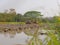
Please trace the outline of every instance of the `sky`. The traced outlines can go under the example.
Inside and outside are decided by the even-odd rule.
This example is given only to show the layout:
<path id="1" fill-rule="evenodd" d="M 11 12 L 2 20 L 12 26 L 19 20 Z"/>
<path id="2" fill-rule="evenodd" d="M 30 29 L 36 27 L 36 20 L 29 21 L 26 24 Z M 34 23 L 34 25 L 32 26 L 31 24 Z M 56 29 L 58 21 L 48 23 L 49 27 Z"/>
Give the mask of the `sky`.
<path id="1" fill-rule="evenodd" d="M 59 3 L 60 5 L 60 1 L 58 0 L 4 0 L 0 0 L 0 12 L 4 11 L 4 10 L 12 8 L 16 9 L 17 14 L 18 13 L 22 13 L 23 14 L 28 11 L 38 11 L 42 13 L 45 17 L 48 16 L 48 17 L 56 15 L 59 11 L 59 9 L 58 4 Z M 56 2 L 58 1 L 58 3 Z"/>

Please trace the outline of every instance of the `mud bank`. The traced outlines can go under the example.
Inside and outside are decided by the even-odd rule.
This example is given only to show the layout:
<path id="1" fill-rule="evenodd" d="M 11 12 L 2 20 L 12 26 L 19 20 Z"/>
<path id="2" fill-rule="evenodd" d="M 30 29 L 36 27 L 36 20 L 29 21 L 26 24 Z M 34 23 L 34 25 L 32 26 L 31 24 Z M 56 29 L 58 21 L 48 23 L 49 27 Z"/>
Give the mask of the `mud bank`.
<path id="1" fill-rule="evenodd" d="M 39 29 L 39 25 L 37 24 L 0 24 L 0 32 L 19 32 L 27 30 L 31 29 L 29 30 L 35 29 L 33 30 Z"/>

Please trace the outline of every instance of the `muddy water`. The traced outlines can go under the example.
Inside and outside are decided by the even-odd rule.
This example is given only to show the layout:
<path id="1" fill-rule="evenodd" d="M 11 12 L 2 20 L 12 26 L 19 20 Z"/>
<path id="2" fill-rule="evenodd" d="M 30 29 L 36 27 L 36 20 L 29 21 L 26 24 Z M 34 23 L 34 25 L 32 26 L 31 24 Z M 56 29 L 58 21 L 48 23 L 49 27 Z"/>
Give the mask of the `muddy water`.
<path id="1" fill-rule="evenodd" d="M 28 28 L 29 30 L 31 26 L 31 29 L 33 29 L 32 34 L 35 30 L 39 28 L 38 24 L 37 26 L 35 24 L 34 25 L 25 25 L 25 26 L 23 25 L 23 26 L 20 25 L 2 25 L 0 26 L 0 45 L 20 45 L 21 44 L 21 45 L 26 45 L 28 43 L 29 39 L 31 39 L 32 37 L 31 35 L 26 35 L 26 33 L 24 33 L 24 32 L 28 32 L 29 33 L 30 31 L 25 30 L 25 31 L 20 29 L 19 27 L 24 27 L 24 29 L 26 28 L 26 29 Z M 45 38 L 45 35 L 40 35 L 39 39 L 40 38 L 43 40 Z M 28 27 L 26 28 L 26 27 Z M 24 32 L 23 31 L 24 31 Z M 31 34 L 31 33 L 30 33 Z"/>
<path id="2" fill-rule="evenodd" d="M 15 45 L 22 44 L 20 45 L 25 45 L 29 42 L 28 41 L 33 37 L 31 36 L 26 35 L 24 32 L 20 32 L 22 33 L 10 34 L 7 33 L 3 34 L 1 32 L 0 37 L 0 45 Z M 43 40 L 46 36 L 44 35 L 40 35 L 39 38 Z"/>
<path id="3" fill-rule="evenodd" d="M 13 45 L 20 44 L 24 44 L 25 45 L 26 44 L 28 39 L 32 37 L 28 36 L 23 32 L 20 33 L 15 35 L 9 34 L 0 34 L 0 45 Z"/>

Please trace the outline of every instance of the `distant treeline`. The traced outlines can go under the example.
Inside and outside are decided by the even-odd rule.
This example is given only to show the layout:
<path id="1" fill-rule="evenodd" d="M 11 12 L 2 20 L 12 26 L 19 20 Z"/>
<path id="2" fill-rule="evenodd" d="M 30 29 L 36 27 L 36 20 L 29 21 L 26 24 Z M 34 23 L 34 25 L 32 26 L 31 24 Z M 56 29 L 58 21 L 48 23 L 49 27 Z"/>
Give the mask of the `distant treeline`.
<path id="1" fill-rule="evenodd" d="M 6 10 L 5 12 L 1 13 L 0 14 L 0 22 L 30 22 L 28 23 L 32 22 L 37 23 L 42 23 L 40 22 L 44 23 L 48 23 L 46 22 L 53 23 L 60 23 L 60 16 L 49 17 L 45 17 L 45 19 L 42 14 L 40 13 L 42 12 L 34 11 L 28 11 L 23 15 L 19 13 L 16 13 L 15 9 L 11 9 L 8 11 Z"/>

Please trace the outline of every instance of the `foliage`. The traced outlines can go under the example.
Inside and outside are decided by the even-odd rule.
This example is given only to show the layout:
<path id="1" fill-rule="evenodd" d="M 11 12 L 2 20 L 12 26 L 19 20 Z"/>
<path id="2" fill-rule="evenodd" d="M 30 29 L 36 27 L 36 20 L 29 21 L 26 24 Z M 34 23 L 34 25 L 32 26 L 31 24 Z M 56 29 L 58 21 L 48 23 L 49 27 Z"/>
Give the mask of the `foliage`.
<path id="1" fill-rule="evenodd" d="M 28 23 L 34 23 L 38 24 L 43 28 L 49 30 L 60 30 L 60 16 L 48 17 L 44 17 L 43 19 L 43 14 L 42 16 L 41 12 L 35 11 L 29 11 L 27 12 L 23 15 L 19 13 L 16 13 L 15 9 L 10 9 L 10 12 L 6 12 L 0 13 L 0 22 L 23 22 L 27 24 Z"/>
<path id="2" fill-rule="evenodd" d="M 29 41 L 27 45 L 59 45 L 60 44 L 60 40 L 58 40 L 58 38 L 54 32 L 54 30 L 52 31 L 47 31 L 47 35 L 45 39 L 44 40 L 43 42 L 41 38 L 40 40 L 38 37 L 40 35 L 36 35 L 37 33 L 36 31 L 36 34 L 33 34 L 36 36 L 33 36 Z"/>
<path id="3" fill-rule="evenodd" d="M 40 27 L 41 28 L 48 31 L 48 36 L 47 34 L 48 38 L 47 36 L 45 40 L 46 42 L 44 45 L 59 45 L 60 43 L 60 16 L 48 17 L 42 18 L 43 14 L 42 16 L 41 12 L 35 11 L 29 11 L 24 14 L 25 15 L 19 14 L 17 14 L 14 9 L 10 9 L 10 12 L 8 13 L 6 12 L 0 13 L 0 24 L 25 24 L 25 23 L 30 21 L 31 22 L 39 25 Z M 36 32 L 32 35 L 30 36 L 33 36 L 31 40 L 29 41 L 28 45 L 43 45 L 43 43 L 45 42 L 42 42 L 42 40 L 38 38 L 38 30 L 36 30 Z M 56 32 L 54 33 L 47 30 L 55 30 Z M 59 36 L 57 38 L 55 34 L 55 33 Z M 49 41 L 49 39 L 50 39 L 50 40 Z"/>
<path id="4" fill-rule="evenodd" d="M 25 13 L 24 16 L 27 17 L 36 18 L 40 16 L 42 16 L 40 12 L 36 11 L 29 11 Z"/>

